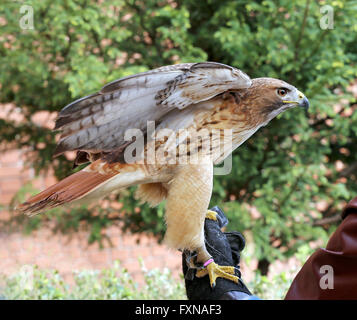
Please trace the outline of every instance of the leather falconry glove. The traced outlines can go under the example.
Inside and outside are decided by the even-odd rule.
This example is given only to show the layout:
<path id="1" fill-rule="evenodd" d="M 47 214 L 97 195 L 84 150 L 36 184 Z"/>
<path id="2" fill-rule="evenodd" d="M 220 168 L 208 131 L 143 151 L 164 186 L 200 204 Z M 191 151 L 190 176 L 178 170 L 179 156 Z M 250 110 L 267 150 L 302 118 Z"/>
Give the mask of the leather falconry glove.
<path id="1" fill-rule="evenodd" d="M 238 283 L 222 278 L 217 278 L 215 287 L 211 288 L 208 275 L 201 277 L 197 277 L 197 267 L 195 267 L 195 252 L 184 251 L 182 255 L 182 265 L 185 278 L 186 293 L 189 300 L 215 300 L 219 299 L 224 300 L 256 299 L 242 281 L 239 267 L 240 257 L 240 252 L 245 248 L 245 240 L 242 234 L 238 232 L 222 232 L 221 229 L 228 224 L 228 220 L 221 209 L 216 206 L 209 211 L 216 213 L 215 220 L 206 216 L 204 229 L 205 235 L 205 244 L 208 251 L 216 263 L 222 266 L 235 266 L 235 274 L 239 279 Z"/>

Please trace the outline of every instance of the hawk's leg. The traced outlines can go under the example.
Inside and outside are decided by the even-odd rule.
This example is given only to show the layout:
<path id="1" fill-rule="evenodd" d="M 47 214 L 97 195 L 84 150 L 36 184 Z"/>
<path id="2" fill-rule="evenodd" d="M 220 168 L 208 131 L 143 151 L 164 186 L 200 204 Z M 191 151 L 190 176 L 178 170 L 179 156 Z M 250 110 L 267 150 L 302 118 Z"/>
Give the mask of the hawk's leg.
<path id="1" fill-rule="evenodd" d="M 198 164 L 190 164 L 178 166 L 171 182 L 167 183 L 168 191 L 165 216 L 167 227 L 165 238 L 165 242 L 172 248 L 194 251 L 204 245 L 204 224 L 205 218 L 212 192 L 213 178 L 213 166 L 212 162 L 203 160 Z"/>
<path id="2" fill-rule="evenodd" d="M 200 165 L 195 165 L 191 164 L 178 167 L 174 177 L 169 185 L 166 209 L 166 217 L 167 229 L 165 237 L 166 243 L 170 246 L 177 249 L 183 249 L 197 252 L 195 258 L 197 271 L 196 276 L 202 277 L 208 274 L 211 286 L 214 286 L 217 277 L 222 277 L 238 283 L 238 277 L 234 275 L 235 271 L 234 266 L 220 266 L 216 264 L 206 249 L 204 238 L 204 222 L 206 217 L 213 220 L 216 219 L 216 215 L 211 211 L 207 211 L 212 191 L 213 177 L 213 164 L 208 162 L 202 161 Z"/>

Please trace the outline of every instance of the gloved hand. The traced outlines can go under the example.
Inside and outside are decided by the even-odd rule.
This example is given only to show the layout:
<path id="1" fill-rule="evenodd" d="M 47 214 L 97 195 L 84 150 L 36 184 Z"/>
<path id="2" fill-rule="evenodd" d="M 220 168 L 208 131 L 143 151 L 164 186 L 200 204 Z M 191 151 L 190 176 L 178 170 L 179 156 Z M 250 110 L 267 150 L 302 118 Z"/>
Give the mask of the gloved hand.
<path id="1" fill-rule="evenodd" d="M 191 267 L 192 261 L 195 257 L 195 253 L 185 250 L 182 255 L 182 265 L 185 278 L 186 293 L 189 300 L 215 300 L 220 299 L 222 300 L 255 299 L 256 297 L 252 295 L 241 279 L 241 274 L 239 269 L 240 253 L 245 248 L 245 240 L 241 233 L 237 232 L 222 232 L 221 229 L 228 224 L 228 220 L 220 208 L 217 206 L 209 210 L 217 212 L 217 221 L 206 218 L 204 227 L 205 235 L 205 244 L 208 251 L 216 263 L 223 266 L 236 266 L 236 274 L 239 278 L 239 284 L 223 278 L 217 278 L 215 287 L 211 288 L 209 281 L 209 277 L 205 276 L 200 278 L 196 277 L 196 268 Z"/>

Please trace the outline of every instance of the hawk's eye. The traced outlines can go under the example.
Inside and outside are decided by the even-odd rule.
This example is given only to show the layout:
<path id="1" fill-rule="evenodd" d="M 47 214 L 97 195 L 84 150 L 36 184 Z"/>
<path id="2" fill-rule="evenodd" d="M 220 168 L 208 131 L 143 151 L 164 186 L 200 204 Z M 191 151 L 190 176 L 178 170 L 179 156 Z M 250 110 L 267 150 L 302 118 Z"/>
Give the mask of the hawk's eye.
<path id="1" fill-rule="evenodd" d="M 288 93 L 288 90 L 284 88 L 279 88 L 278 90 L 277 88 L 277 93 L 278 95 L 283 97 L 284 96 Z"/>

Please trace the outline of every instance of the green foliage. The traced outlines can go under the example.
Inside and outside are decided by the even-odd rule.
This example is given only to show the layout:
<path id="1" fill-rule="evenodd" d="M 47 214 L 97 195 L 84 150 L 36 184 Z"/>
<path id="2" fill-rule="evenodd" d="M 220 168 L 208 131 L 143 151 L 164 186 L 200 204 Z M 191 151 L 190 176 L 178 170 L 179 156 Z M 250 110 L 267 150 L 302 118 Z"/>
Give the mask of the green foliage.
<path id="1" fill-rule="evenodd" d="M 183 279 L 178 280 L 173 278 L 171 272 L 167 269 L 162 270 L 158 269 L 147 270 L 143 265 L 142 272 L 144 279 L 144 283 L 139 285 L 132 277 L 128 271 L 120 266 L 120 262 L 116 261 L 113 267 L 99 271 L 93 270 L 74 271 L 71 283 L 63 278 L 57 270 L 45 269 L 41 269 L 36 266 L 26 265 L 18 272 L 10 276 L 0 275 L 0 299 L 15 300 L 135 300 L 187 300 Z M 270 279 L 262 275 L 258 272 L 254 280 L 247 284 L 249 289 L 257 296 L 262 299 L 279 300 L 284 298 L 290 285 L 289 277 L 284 273 L 279 274 Z"/>
<path id="2" fill-rule="evenodd" d="M 11 300 L 25 300 L 29 299 L 34 300 L 62 300 L 66 299 L 75 300 L 133 300 L 150 299 L 157 300 L 186 299 L 183 283 L 174 279 L 169 269 L 159 270 L 160 269 L 146 270 L 143 266 L 144 284 L 140 285 L 134 281 L 128 271 L 120 266 L 119 262 L 115 262 L 113 267 L 99 271 L 88 270 L 73 273 L 74 283 L 70 285 L 63 278 L 56 270 L 46 270 L 40 269 L 36 266 L 24 266 L 21 271 L 10 276 L 1 275 L 0 294 L 3 298 Z"/>
<path id="3" fill-rule="evenodd" d="M 55 133 L 34 123 L 32 115 L 41 110 L 56 112 L 73 100 L 97 90 L 104 84 L 117 78 L 167 64 L 207 60 L 225 63 L 240 68 L 252 77 L 276 77 L 290 82 L 306 94 L 311 104 L 311 111 L 307 119 L 301 110 L 292 110 L 283 114 L 257 133 L 234 153 L 232 174 L 216 177 L 211 205 L 222 205 L 231 221 L 230 228 L 252 232 L 255 245 L 255 255 L 261 260 L 273 261 L 294 255 L 300 246 L 317 239 L 326 240 L 334 226 L 321 219 L 337 216 L 345 202 L 356 194 L 357 155 L 354 149 L 357 143 L 357 123 L 356 100 L 346 88 L 357 76 L 356 1 L 267 0 L 263 1 L 232 0 L 218 1 L 199 1 L 193 0 L 161 1 L 111 0 L 99 3 L 94 0 L 44 0 L 27 2 L 34 7 L 34 30 L 19 29 L 19 2 L 8 2 L 1 7 L 2 27 L 0 42 L 1 67 L 0 80 L 1 85 L 0 102 L 14 102 L 24 116 L 25 122 L 16 123 L 6 119 L 0 121 L 0 136 L 2 140 L 31 151 L 33 165 L 38 173 L 52 167 L 59 178 L 69 174 L 71 165 L 63 156 L 52 162 L 51 155 L 55 145 Z M 63 224 L 58 210 L 58 223 L 70 228 L 84 221 L 93 226 L 90 241 L 101 241 L 102 229 L 110 223 L 118 223 L 134 232 L 150 232 L 161 237 L 164 230 L 162 205 L 157 209 L 151 209 L 134 201 L 132 188 L 112 198 L 125 204 L 120 213 L 110 208 L 96 208 L 78 215 L 62 215 L 67 222 Z M 319 24 L 321 18 L 320 7 L 326 3 L 334 8 L 334 29 L 321 30 Z M 259 217 L 252 217 L 252 207 L 259 212 Z M 337 164 L 343 164 L 343 170 L 338 169 Z"/>
<path id="4" fill-rule="evenodd" d="M 291 284 L 290 280 L 292 276 L 288 276 L 285 272 L 279 273 L 281 274 L 274 275 L 272 279 L 270 279 L 266 276 L 262 276 L 259 271 L 257 272 L 254 280 L 250 284 L 249 282 L 248 288 L 252 288 L 255 295 L 261 299 L 266 300 L 280 300 L 284 299 L 289 288 Z"/>

